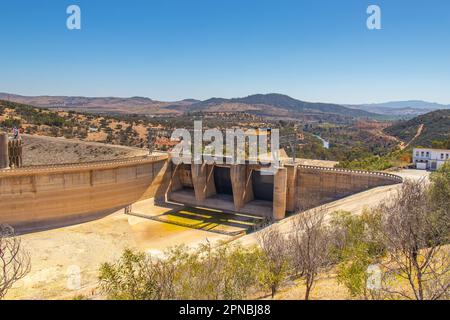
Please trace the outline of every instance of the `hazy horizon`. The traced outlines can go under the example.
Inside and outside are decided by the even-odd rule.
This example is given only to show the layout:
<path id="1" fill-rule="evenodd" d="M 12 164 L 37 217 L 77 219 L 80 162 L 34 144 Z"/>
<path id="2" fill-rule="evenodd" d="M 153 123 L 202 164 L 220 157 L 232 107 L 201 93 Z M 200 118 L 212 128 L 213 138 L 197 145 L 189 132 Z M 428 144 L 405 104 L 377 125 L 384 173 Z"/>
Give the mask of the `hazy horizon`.
<path id="1" fill-rule="evenodd" d="M 258 93 L 249 94 L 244 96 L 232 96 L 228 97 L 218 96 L 212 96 L 206 99 L 200 99 L 193 97 L 187 97 L 176 100 L 168 100 L 158 99 L 153 97 L 143 96 L 121 96 L 111 95 L 99 96 L 77 95 L 53 94 L 42 94 L 32 95 L 17 93 L 9 92 L 5 92 L 0 90 L 0 94 L 5 94 L 22 96 L 27 97 L 72 97 L 95 98 L 117 98 L 121 99 L 142 98 L 146 98 L 150 99 L 154 101 L 167 102 L 177 102 L 185 100 L 193 100 L 204 101 L 209 99 L 218 98 L 228 99 L 239 98 L 243 98 L 254 95 L 260 94 L 265 95 L 274 94 L 278 94 L 285 95 L 297 100 L 302 101 L 314 103 L 325 103 L 343 105 L 371 105 L 386 104 L 402 102 L 421 102 L 433 104 L 437 104 L 445 106 L 450 106 L 450 104 L 440 102 L 424 100 L 425 99 L 406 99 L 386 101 L 377 101 L 373 102 L 371 101 L 360 103 L 350 103 L 342 102 L 326 101 L 320 100 L 314 101 L 306 100 L 301 98 L 278 92 Z"/>

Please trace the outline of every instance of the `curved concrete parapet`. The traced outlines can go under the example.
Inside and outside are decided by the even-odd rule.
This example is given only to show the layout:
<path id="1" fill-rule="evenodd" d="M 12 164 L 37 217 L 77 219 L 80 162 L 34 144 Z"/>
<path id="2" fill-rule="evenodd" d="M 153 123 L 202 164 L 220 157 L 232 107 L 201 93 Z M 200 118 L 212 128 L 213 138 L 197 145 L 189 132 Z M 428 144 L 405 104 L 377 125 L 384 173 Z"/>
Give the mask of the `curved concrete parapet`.
<path id="1" fill-rule="evenodd" d="M 297 165 L 296 210 L 303 210 L 325 203 L 373 188 L 377 187 L 402 183 L 403 179 L 399 176 L 393 174 L 381 172 L 371 172 L 367 171 L 313 166 Z"/>
<path id="2" fill-rule="evenodd" d="M 372 176 L 384 177 L 389 180 L 396 183 L 401 183 L 403 182 L 403 178 L 397 175 L 392 174 L 383 172 L 372 171 L 356 170 L 345 169 L 341 168 L 323 167 L 316 166 L 298 165 L 297 167 L 301 169 L 307 169 L 323 171 L 327 171 L 344 173 L 353 174 L 359 174 L 363 175 Z"/>
<path id="3" fill-rule="evenodd" d="M 20 231 L 27 231 L 37 229 L 54 227 L 93 219 L 103 214 L 110 213 L 140 200 L 154 198 L 165 198 L 166 187 L 170 179 L 170 168 L 166 155 L 161 155 L 110 161 L 77 164 L 31 167 L 8 170 L 0 170 L 0 224 L 5 223 L 13 226 Z"/>

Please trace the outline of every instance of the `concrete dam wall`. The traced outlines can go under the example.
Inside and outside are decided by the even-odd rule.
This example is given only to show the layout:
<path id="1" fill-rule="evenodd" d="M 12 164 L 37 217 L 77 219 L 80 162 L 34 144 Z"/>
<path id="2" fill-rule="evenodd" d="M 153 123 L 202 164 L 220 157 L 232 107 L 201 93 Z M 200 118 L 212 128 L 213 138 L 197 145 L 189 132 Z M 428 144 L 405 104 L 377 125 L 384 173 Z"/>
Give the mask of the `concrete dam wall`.
<path id="1" fill-rule="evenodd" d="M 164 199 L 167 187 L 170 181 L 170 166 L 166 156 L 151 156 L 131 159 L 73 165 L 68 165 L 33 167 L 10 170 L 0 170 L 0 224 L 5 223 L 24 231 L 43 228 L 47 228 L 90 220 L 125 207 L 135 202 L 146 199 L 155 198 Z"/>
<path id="2" fill-rule="evenodd" d="M 0 170 L 0 224 L 9 224 L 21 231 L 30 231 L 45 228 L 51 228 L 91 220 L 111 213 L 141 200 L 154 198 L 160 201 L 171 201 L 186 205 L 198 206 L 232 212 L 263 216 L 278 220 L 283 219 L 287 213 L 294 213 L 356 193 L 376 187 L 401 183 L 403 178 L 391 174 L 286 164 L 271 176 L 260 175 L 263 168 L 257 165 L 184 165 L 174 166 L 166 154 L 103 162 L 66 165 L 29 167 Z"/>
<path id="3" fill-rule="evenodd" d="M 208 207 L 222 210 L 268 217 L 278 220 L 283 219 L 287 213 L 292 213 L 301 211 L 376 187 L 397 184 L 403 181 L 401 177 L 392 174 L 377 172 L 358 171 L 342 169 L 287 164 L 280 168 L 275 175 L 261 175 L 261 166 L 255 165 L 181 165 L 173 169 L 173 181 L 168 196 L 170 200 L 183 204 Z"/>
<path id="4" fill-rule="evenodd" d="M 296 210 L 304 210 L 326 203 L 357 193 L 362 192 L 377 187 L 402 183 L 403 179 L 396 175 L 380 172 L 375 172 L 359 171 L 343 169 L 308 166 L 297 166 L 296 206 Z"/>

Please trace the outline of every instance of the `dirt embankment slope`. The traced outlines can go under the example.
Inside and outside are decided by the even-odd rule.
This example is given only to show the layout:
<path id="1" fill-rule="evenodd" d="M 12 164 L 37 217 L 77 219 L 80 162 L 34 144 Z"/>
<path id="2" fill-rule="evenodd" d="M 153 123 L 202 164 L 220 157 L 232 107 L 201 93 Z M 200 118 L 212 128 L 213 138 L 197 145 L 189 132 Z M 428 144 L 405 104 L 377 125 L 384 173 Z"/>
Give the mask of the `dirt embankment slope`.
<path id="1" fill-rule="evenodd" d="M 99 143 L 79 141 L 62 138 L 55 138 L 43 136 L 29 135 L 23 135 L 24 144 L 23 153 L 23 162 L 24 166 L 41 165 L 62 164 L 109 160 L 129 158 L 141 156 L 148 154 L 148 150 L 115 145 L 110 145 Z"/>

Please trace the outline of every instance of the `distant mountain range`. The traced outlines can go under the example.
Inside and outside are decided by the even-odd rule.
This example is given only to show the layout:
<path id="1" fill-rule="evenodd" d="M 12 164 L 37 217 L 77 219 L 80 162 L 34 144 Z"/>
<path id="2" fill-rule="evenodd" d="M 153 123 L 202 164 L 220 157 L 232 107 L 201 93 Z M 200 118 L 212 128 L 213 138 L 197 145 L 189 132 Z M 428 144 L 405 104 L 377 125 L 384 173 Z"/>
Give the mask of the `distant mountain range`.
<path id="1" fill-rule="evenodd" d="M 196 103 L 190 106 L 190 111 L 210 111 L 208 112 L 233 110 L 234 111 L 245 111 L 267 116 L 279 116 L 294 117 L 299 114 L 335 114 L 343 116 L 356 117 L 371 117 L 376 116 L 376 114 L 363 110 L 356 111 L 342 105 L 326 103 L 316 103 L 297 100 L 286 95 L 278 94 L 257 94 L 242 98 L 234 98 L 230 99 L 218 98 L 214 98 Z"/>
<path id="2" fill-rule="evenodd" d="M 82 97 L 60 96 L 23 96 L 5 93 L 0 93 L 0 99 L 41 107 L 97 113 L 130 113 L 156 115 L 173 114 L 181 114 L 187 112 L 231 112 L 236 111 L 247 112 L 259 115 L 277 117 L 294 117 L 298 115 L 313 114 L 328 114 L 350 117 L 377 117 L 374 113 L 364 110 L 356 110 L 342 105 L 326 103 L 314 103 L 297 100 L 288 96 L 279 94 L 257 94 L 242 98 L 225 99 L 221 98 L 213 98 L 203 101 L 192 99 L 186 99 L 181 101 L 169 102 L 157 101 L 142 97 L 121 98 L 113 97 Z"/>
<path id="3" fill-rule="evenodd" d="M 104 113 L 163 115 L 175 115 L 187 112 L 234 112 L 238 111 L 273 117 L 295 117 L 300 115 L 317 114 L 337 115 L 346 117 L 369 118 L 382 116 L 388 116 L 409 118 L 439 109 L 450 109 L 450 105 L 445 105 L 417 100 L 392 102 L 373 104 L 349 105 L 343 105 L 328 103 L 317 103 L 301 101 L 282 94 L 257 94 L 242 98 L 227 99 L 223 98 L 213 98 L 203 101 L 192 99 L 170 102 L 159 101 L 144 97 L 121 98 L 117 97 L 89 97 L 67 96 L 26 96 L 4 93 L 0 93 L 0 99 L 41 107 L 68 110 L 73 110 L 81 112 Z"/>
<path id="4" fill-rule="evenodd" d="M 374 104 L 350 105 L 345 105 L 348 107 L 354 108 L 384 115 L 395 116 L 399 116 L 412 117 L 428 113 L 428 112 L 441 109 L 450 109 L 450 105 L 446 105 L 430 102 L 419 100 L 412 100 L 408 101 L 398 101 L 382 103 Z"/>

